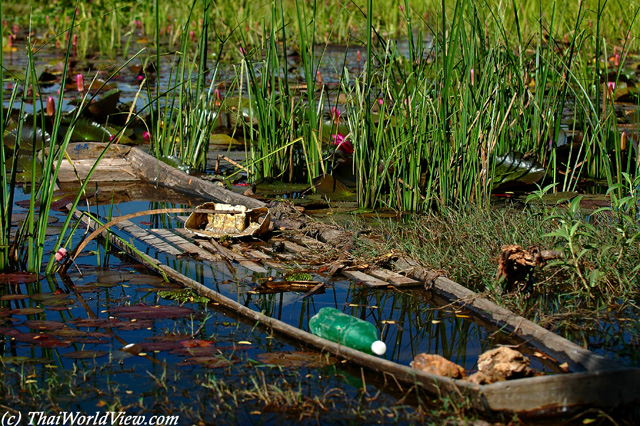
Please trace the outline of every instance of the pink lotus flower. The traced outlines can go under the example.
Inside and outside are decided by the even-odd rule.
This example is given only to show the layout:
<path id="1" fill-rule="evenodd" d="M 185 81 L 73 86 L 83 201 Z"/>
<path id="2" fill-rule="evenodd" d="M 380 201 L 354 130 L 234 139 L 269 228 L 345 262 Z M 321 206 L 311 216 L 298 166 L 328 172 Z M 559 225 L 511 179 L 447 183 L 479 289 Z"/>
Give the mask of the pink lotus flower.
<path id="1" fill-rule="evenodd" d="M 607 88 L 609 92 L 609 93 L 613 93 L 615 89 L 615 82 L 607 82 Z"/>
<path id="2" fill-rule="evenodd" d="M 151 133 L 148 131 L 144 131 L 142 135 L 142 136 L 145 141 L 149 141 L 151 138 Z"/>
<path id="3" fill-rule="evenodd" d="M 55 260 L 58 262 L 62 261 L 67 255 L 68 253 L 67 249 L 63 247 L 61 247 L 55 254 Z"/>
<path id="4" fill-rule="evenodd" d="M 352 154 L 353 152 L 353 146 L 350 141 L 346 140 L 344 136 L 340 134 L 333 134 L 332 136 L 333 140 L 331 143 L 332 145 L 336 145 L 336 149 L 340 149 L 342 151 L 347 154 Z"/>

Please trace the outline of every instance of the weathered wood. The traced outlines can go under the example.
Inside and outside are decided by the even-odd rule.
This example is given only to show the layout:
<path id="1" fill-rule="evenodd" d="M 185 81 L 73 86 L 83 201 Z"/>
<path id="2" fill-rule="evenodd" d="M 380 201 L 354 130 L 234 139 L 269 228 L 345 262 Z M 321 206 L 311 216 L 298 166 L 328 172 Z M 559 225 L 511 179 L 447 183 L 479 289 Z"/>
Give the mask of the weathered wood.
<path id="1" fill-rule="evenodd" d="M 141 177 L 131 171 L 130 162 L 122 158 L 103 158 L 100 163 L 100 167 L 95 170 L 90 179 L 90 182 L 113 182 L 140 181 Z M 60 182 L 80 182 L 86 179 L 96 160 L 74 160 L 68 168 L 61 169 L 58 174 L 58 178 Z"/>
<path id="2" fill-rule="evenodd" d="M 216 263 L 220 263 L 221 257 L 201 248 L 193 243 L 167 229 L 152 229 L 149 231 L 163 238 L 167 241 L 177 246 L 186 252 L 193 253 L 197 253 L 201 259 Z"/>
<path id="3" fill-rule="evenodd" d="M 432 289 L 449 300 L 456 301 L 466 309 L 494 324 L 505 332 L 514 334 L 531 346 L 551 356 L 560 363 L 567 363 L 571 371 L 575 372 L 588 371 L 595 371 L 620 368 L 616 363 L 579 346 L 544 328 L 520 316 L 501 307 L 453 281 L 444 277 L 438 277 L 434 281 Z"/>
<path id="4" fill-rule="evenodd" d="M 148 245 L 155 248 L 160 251 L 172 255 L 178 255 L 182 253 L 182 251 L 173 246 L 166 241 L 158 237 L 151 234 L 151 233 L 128 220 L 126 220 L 113 225 Z"/>
<path id="5" fill-rule="evenodd" d="M 262 264 L 274 269 L 279 270 L 283 270 L 283 265 L 279 262 L 275 261 L 272 257 L 261 251 L 252 249 L 247 250 L 240 244 L 233 244 L 232 247 L 237 251 L 243 254 L 250 255 L 253 259 L 257 259 Z"/>
<path id="6" fill-rule="evenodd" d="M 58 171 L 58 181 L 63 182 L 77 182 L 85 179 L 99 157 L 109 144 L 101 143 L 70 143 L 67 148 L 68 157 L 63 160 Z M 141 177 L 132 171 L 129 162 L 123 157 L 129 152 L 131 147 L 116 144 L 112 144 L 104 155 L 89 181 L 103 182 L 122 181 L 132 181 L 141 180 Z"/>
<path id="7" fill-rule="evenodd" d="M 386 287 L 391 285 L 388 282 L 381 280 L 370 275 L 364 273 L 360 271 L 350 270 L 343 271 L 342 270 L 341 274 L 346 277 L 352 279 L 365 285 L 369 287 Z"/>
<path id="8" fill-rule="evenodd" d="M 97 165 L 91 181 L 111 181 L 145 180 L 156 185 L 177 189 L 221 202 L 234 205 L 244 205 L 250 208 L 265 207 L 264 203 L 258 200 L 241 195 L 210 182 L 189 175 L 164 163 L 136 147 L 131 147 L 117 144 L 97 143 L 71 143 L 67 149 L 67 153 L 72 162 L 63 161 L 57 177 L 61 181 L 74 182 L 78 181 L 77 172 L 81 179 L 86 178 L 87 174 L 103 151 L 108 148 L 107 152 Z M 76 167 L 76 172 L 72 166 Z"/>
<path id="9" fill-rule="evenodd" d="M 215 254 L 217 253 L 229 260 L 236 262 L 245 268 L 257 273 L 268 273 L 268 270 L 259 264 L 221 245 L 214 240 L 206 241 L 202 240 L 198 240 L 197 244 Z M 175 231 L 187 236 L 194 235 L 192 232 L 183 228 L 176 229 Z"/>
<path id="10" fill-rule="evenodd" d="M 413 279 L 389 270 L 380 268 L 372 268 L 367 270 L 367 274 L 380 279 L 386 281 L 395 287 L 414 287 L 423 285 L 418 281 Z"/>
<path id="11" fill-rule="evenodd" d="M 585 406 L 587 402 L 594 407 L 615 407 L 628 405 L 638 400 L 638 385 L 640 381 L 640 369 L 634 368 L 620 368 L 622 369 L 594 372 L 590 372 L 534 377 L 525 379 L 505 381 L 483 386 L 482 391 L 488 403 L 488 407 L 495 412 L 518 412 L 524 415 L 528 414 L 535 415 L 565 415 Z"/>
<path id="12" fill-rule="evenodd" d="M 281 242 L 283 242 L 286 249 L 292 252 L 300 255 L 304 255 L 310 252 L 310 249 L 306 248 L 295 243 L 287 240 L 285 240 Z"/>
<path id="13" fill-rule="evenodd" d="M 137 148 L 132 148 L 125 158 L 129 161 L 133 171 L 147 180 L 158 185 L 174 188 L 178 188 L 182 191 L 212 198 L 219 202 L 235 205 L 244 205 L 250 208 L 254 208 L 265 207 L 264 203 L 258 200 L 235 193 L 215 184 L 189 175 L 166 164 Z"/>

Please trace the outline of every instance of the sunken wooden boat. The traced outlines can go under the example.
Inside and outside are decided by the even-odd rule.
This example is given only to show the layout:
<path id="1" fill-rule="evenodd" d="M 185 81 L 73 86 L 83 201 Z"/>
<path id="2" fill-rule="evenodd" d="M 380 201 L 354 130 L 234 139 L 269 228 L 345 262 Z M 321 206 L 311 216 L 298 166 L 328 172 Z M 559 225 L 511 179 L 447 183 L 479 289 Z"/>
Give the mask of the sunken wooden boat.
<path id="1" fill-rule="evenodd" d="M 385 269 L 375 268 L 365 271 L 344 271 L 344 275 L 372 287 L 426 286 L 434 293 L 465 308 L 476 316 L 476 321 L 498 328 L 518 337 L 530 347 L 568 366 L 568 373 L 517 379 L 482 385 L 432 374 L 361 352 L 324 339 L 247 307 L 188 277 L 155 259 L 132 250 L 103 227 L 101 234 L 113 244 L 150 268 L 160 271 L 170 279 L 196 291 L 228 311 L 256 322 L 280 334 L 322 351 L 328 352 L 368 371 L 373 371 L 385 382 L 419 389 L 432 396 L 448 398 L 473 409 L 489 417 L 516 414 L 523 417 L 535 418 L 557 416 L 567 417 L 584 410 L 595 408 L 608 410 L 616 408 L 635 407 L 640 401 L 640 369 L 622 366 L 583 348 L 553 333 L 522 317 L 500 307 L 487 299 L 444 277 L 431 274 L 415 264 L 403 274 Z M 117 146 L 104 164 L 96 169 L 93 176 L 103 180 L 103 173 L 114 178 L 119 171 L 133 178 L 203 196 L 215 202 L 244 205 L 250 208 L 263 208 L 265 204 L 255 199 L 231 192 L 212 183 L 190 176 L 159 161 L 137 148 Z M 260 272 L 261 265 L 254 260 L 259 257 L 268 265 L 269 255 L 262 253 L 248 257 L 220 246 L 213 241 L 198 241 L 190 231 L 181 228 L 174 233 L 164 230 L 145 230 L 128 225 L 120 228 L 159 250 L 178 253 L 182 250 L 200 250 L 202 262 L 213 259 L 215 252 L 227 250 L 229 258 L 240 267 Z M 83 179 L 82 171 L 92 167 L 96 159 L 90 156 L 89 149 L 74 150 L 76 146 L 70 145 L 68 152 L 74 166 L 68 175 L 73 179 Z M 309 247 L 322 243 L 302 235 L 297 242 L 288 241 L 286 246 L 289 251 L 304 256 L 305 244 Z M 76 215 L 90 227 L 96 228 L 96 224 L 76 210 Z M 99 153 L 105 147 L 96 143 L 94 153 Z M 85 147 L 93 144 L 77 144 Z"/>

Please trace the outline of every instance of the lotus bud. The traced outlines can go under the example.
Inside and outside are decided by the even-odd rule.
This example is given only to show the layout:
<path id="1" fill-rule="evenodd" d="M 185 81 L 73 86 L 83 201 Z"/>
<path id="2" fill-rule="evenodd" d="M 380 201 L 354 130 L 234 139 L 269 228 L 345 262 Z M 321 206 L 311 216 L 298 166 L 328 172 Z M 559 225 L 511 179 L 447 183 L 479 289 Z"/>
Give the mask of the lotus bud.
<path id="1" fill-rule="evenodd" d="M 72 37 L 72 46 L 77 46 L 77 35 L 75 32 Z"/>
<path id="2" fill-rule="evenodd" d="M 614 57 L 614 63 L 616 67 L 619 67 L 620 65 L 620 55 L 616 53 Z"/>
<path id="3" fill-rule="evenodd" d="M 149 141 L 151 138 L 151 133 L 148 131 L 144 131 L 142 135 L 142 136 L 145 141 Z"/>
<path id="4" fill-rule="evenodd" d="M 361 52 L 362 51 L 358 50 L 356 55 L 357 59 L 357 62 L 361 62 Z"/>
<path id="5" fill-rule="evenodd" d="M 382 98 L 379 98 L 378 101 L 379 106 L 382 106 L 383 104 L 384 103 Z"/>
<path id="6" fill-rule="evenodd" d="M 55 114 L 55 102 L 53 97 L 50 95 L 47 99 L 46 104 L 46 115 L 52 118 Z"/>
<path id="7" fill-rule="evenodd" d="M 317 78 L 318 83 L 322 84 L 323 83 L 321 74 L 319 70 L 316 72 Z"/>
<path id="8" fill-rule="evenodd" d="M 341 112 L 340 111 L 337 107 L 332 107 L 330 110 L 330 115 L 333 120 L 335 124 L 339 124 Z"/>
<path id="9" fill-rule="evenodd" d="M 13 27 L 13 35 L 16 36 L 17 36 L 19 32 L 19 28 L 17 24 L 14 24 Z"/>
<path id="10" fill-rule="evenodd" d="M 471 68 L 470 73 L 470 78 L 471 86 L 474 86 L 475 78 L 474 68 Z"/>
<path id="11" fill-rule="evenodd" d="M 80 73 L 76 75 L 76 81 L 77 89 L 79 92 L 83 92 L 84 90 L 84 79 L 83 74 Z"/>
<path id="12" fill-rule="evenodd" d="M 189 33 L 190 39 L 192 42 L 195 41 L 195 32 L 192 30 L 191 29 Z"/>
<path id="13" fill-rule="evenodd" d="M 621 134 L 620 143 L 620 147 L 621 151 L 625 151 L 627 150 L 628 138 L 626 132 L 622 132 Z"/>

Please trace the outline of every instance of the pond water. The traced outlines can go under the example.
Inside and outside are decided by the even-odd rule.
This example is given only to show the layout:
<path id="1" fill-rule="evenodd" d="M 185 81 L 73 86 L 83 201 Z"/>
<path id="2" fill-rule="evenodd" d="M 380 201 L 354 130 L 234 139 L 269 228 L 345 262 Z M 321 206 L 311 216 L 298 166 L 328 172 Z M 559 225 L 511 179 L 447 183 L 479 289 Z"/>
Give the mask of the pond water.
<path id="1" fill-rule="evenodd" d="M 313 423 L 319 419 L 339 424 L 353 423 L 366 411 L 376 419 L 408 412 L 407 423 L 418 413 L 405 403 L 406 394 L 356 369 L 246 320 L 172 284 L 94 240 L 66 274 L 32 280 L 29 274 L 4 280 L 1 285 L 0 336 L 3 341 L 2 360 L 5 365 L 3 386 L 14 388 L 13 408 L 79 410 L 90 413 L 115 407 L 133 413 L 179 414 L 181 425 L 203 420 L 217 424 L 243 424 L 245 417 L 260 419 L 259 424 L 274 424 L 286 419 Z M 314 280 L 326 282 L 326 291 L 307 298 L 297 292 L 261 294 L 255 290 L 265 277 L 282 277 L 282 270 L 269 268 L 267 274 L 257 274 L 236 265 L 233 272 L 210 263 L 166 254 L 136 241 L 136 248 L 201 283 L 249 307 L 306 330 L 309 318 L 324 306 L 331 306 L 375 324 L 388 348 L 386 358 L 407 365 L 417 353 L 437 353 L 473 371 L 479 354 L 500 344 L 520 344 L 500 331 L 487 329 L 473 322 L 468 314 L 423 290 L 410 289 L 399 291 L 372 289 L 344 278 L 328 278 L 318 272 L 319 264 L 295 266 L 312 272 Z M 188 203 L 181 204 L 153 201 L 124 201 L 114 206 L 114 216 L 163 207 L 189 207 Z M 144 229 L 182 227 L 181 219 L 175 217 L 145 216 L 131 220 Z M 545 374 L 554 372 L 557 367 L 531 355 L 533 368 Z M 111 208 L 107 203 L 91 209 L 107 217 Z M 309 400 L 328 408 L 309 409 Z M 158 196 L 179 202 L 179 194 Z M 63 220 L 62 213 L 52 211 L 52 216 Z"/>

